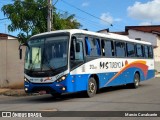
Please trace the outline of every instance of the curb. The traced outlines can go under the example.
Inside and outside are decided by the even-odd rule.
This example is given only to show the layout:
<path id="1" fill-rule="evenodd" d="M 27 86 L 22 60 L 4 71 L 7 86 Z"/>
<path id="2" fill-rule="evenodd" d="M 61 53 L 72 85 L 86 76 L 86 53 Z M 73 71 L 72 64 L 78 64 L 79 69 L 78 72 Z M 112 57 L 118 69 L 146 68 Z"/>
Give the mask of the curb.
<path id="1" fill-rule="evenodd" d="M 9 96 L 13 96 L 17 97 L 24 96 L 30 96 L 41 95 L 38 93 L 32 93 L 30 94 L 25 92 L 24 89 L 8 89 L 0 88 L 0 95 Z"/>
<path id="2" fill-rule="evenodd" d="M 23 96 L 36 95 L 34 94 L 29 94 L 25 93 L 24 89 L 0 89 L 0 95 L 11 96 Z"/>
<path id="3" fill-rule="evenodd" d="M 0 88 L 0 94 L 5 92 L 9 90 L 11 89 L 4 88 Z"/>
<path id="4" fill-rule="evenodd" d="M 0 89 L 0 95 L 13 96 L 23 96 L 27 95 L 23 89 Z"/>

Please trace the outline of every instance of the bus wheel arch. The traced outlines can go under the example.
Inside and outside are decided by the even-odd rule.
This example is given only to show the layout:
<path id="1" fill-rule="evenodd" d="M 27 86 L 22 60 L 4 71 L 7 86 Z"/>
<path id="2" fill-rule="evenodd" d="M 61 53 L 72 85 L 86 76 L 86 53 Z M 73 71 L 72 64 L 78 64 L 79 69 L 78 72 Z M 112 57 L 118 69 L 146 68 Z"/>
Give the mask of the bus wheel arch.
<path id="1" fill-rule="evenodd" d="M 94 74 L 90 76 L 88 80 L 87 87 L 87 92 L 86 90 L 87 96 L 87 97 L 91 97 L 95 96 L 95 95 L 97 92 L 99 88 L 99 79 L 97 75 Z"/>

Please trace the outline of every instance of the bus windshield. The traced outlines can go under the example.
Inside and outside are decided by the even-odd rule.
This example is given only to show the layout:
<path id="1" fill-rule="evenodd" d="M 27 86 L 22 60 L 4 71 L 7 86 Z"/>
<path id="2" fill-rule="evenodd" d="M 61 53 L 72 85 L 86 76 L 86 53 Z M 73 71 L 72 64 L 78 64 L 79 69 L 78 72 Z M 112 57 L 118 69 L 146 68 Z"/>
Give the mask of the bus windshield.
<path id="1" fill-rule="evenodd" d="M 33 39 L 29 40 L 28 45 L 26 50 L 25 63 L 25 68 L 26 70 L 35 71 L 42 71 L 55 70 L 59 68 L 61 68 L 67 66 L 67 58 L 68 44 L 69 36 L 54 36 L 56 37 L 41 38 Z"/>

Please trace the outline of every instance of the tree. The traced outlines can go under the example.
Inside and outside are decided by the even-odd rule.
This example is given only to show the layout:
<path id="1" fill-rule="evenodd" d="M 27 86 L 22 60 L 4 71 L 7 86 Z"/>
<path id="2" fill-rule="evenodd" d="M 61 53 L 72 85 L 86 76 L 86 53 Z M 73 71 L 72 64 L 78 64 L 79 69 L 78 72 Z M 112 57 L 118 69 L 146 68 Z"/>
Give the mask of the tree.
<path id="1" fill-rule="evenodd" d="M 38 33 L 46 32 L 47 30 L 47 11 L 48 9 L 47 0 L 25 0 L 21 1 L 19 0 L 15 0 L 13 4 L 8 4 L 3 6 L 1 10 L 5 13 L 3 14 L 8 17 L 9 20 L 10 18 L 11 24 L 8 26 L 8 30 L 12 32 L 18 30 L 21 32 L 18 34 L 19 40 L 20 42 L 24 42 L 31 36 Z M 57 13 L 56 14 L 56 10 L 53 6 L 53 20 L 52 24 L 54 27 L 53 31 L 54 30 L 65 29 L 77 28 L 81 27 L 81 24 L 75 19 L 75 15 L 74 14 L 70 15 L 67 12 L 63 14 Z"/>
<path id="2" fill-rule="evenodd" d="M 78 21 L 77 23 L 77 19 L 76 21 L 75 16 L 74 14 L 70 15 L 69 16 L 68 12 L 63 13 L 65 14 L 56 13 L 58 14 L 53 14 L 54 24 L 55 22 L 54 27 L 55 30 L 62 29 L 73 29 L 73 28 L 77 29 L 82 26 L 81 25 Z"/>

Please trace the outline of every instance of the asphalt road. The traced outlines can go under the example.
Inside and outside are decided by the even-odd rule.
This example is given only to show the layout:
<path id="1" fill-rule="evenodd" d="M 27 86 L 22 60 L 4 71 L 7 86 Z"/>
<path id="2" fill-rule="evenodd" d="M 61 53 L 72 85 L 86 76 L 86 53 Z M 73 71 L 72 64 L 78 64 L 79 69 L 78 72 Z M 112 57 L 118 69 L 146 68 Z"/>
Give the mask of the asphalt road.
<path id="1" fill-rule="evenodd" d="M 27 96 L 16 97 L 10 96 L 0 96 L 0 111 L 160 111 L 160 78 L 157 78 L 142 82 L 139 88 L 137 89 L 132 89 L 125 86 L 113 87 L 106 88 L 100 90 L 100 93 L 96 94 L 96 96 L 92 98 L 87 98 L 82 94 L 78 93 L 74 94 L 64 95 L 60 98 L 55 99 L 50 95 Z M 159 119 L 157 118 L 153 118 L 157 120 Z M 88 119 L 90 118 L 85 118 Z M 113 119 L 115 118 L 110 118 Z M 130 118 L 133 119 L 135 118 Z"/>

